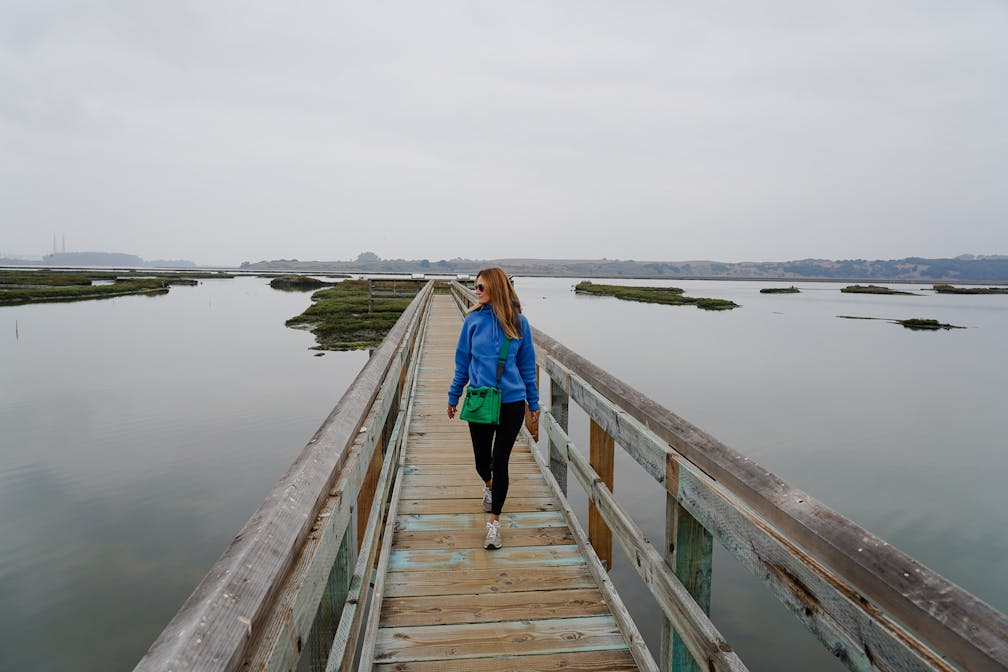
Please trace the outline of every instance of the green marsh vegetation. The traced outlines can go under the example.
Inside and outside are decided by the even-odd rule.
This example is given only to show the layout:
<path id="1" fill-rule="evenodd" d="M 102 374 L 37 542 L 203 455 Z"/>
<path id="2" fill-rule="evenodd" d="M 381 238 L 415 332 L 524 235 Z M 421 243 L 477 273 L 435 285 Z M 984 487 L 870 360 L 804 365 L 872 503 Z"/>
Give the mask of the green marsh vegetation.
<path id="1" fill-rule="evenodd" d="M 900 295 L 921 296 L 917 293 L 894 290 L 890 288 L 874 285 L 850 285 L 839 290 L 843 293 L 880 294 L 885 295 Z"/>
<path id="2" fill-rule="evenodd" d="M 935 284 L 933 287 L 934 291 L 941 294 L 968 294 L 972 295 L 985 294 L 1008 294 L 1008 287 L 957 287 L 947 284 Z"/>
<path id="3" fill-rule="evenodd" d="M 375 297 L 369 311 L 369 292 L 367 280 L 344 280 L 329 288 L 318 290 L 311 296 L 313 304 L 301 314 L 286 321 L 286 325 L 290 327 L 310 329 L 315 336 L 318 344 L 314 349 L 327 350 L 351 350 L 377 347 L 411 301 L 411 298 L 393 298 Z"/>
<path id="4" fill-rule="evenodd" d="M 589 281 L 582 281 L 575 286 L 575 292 L 587 294 L 610 296 L 625 300 L 670 305 L 694 305 L 698 308 L 705 310 L 730 310 L 740 306 L 730 300 L 684 296 L 684 289 L 673 287 L 644 287 L 596 284 Z"/>
<path id="5" fill-rule="evenodd" d="M 965 329 L 965 327 L 939 322 L 938 320 L 925 318 L 913 318 L 901 320 L 888 318 L 868 317 L 840 315 L 837 318 L 859 320 L 878 320 L 900 325 L 907 329 L 914 330 L 936 331 L 938 330 Z"/>
<path id="6" fill-rule="evenodd" d="M 335 285 L 336 283 L 328 282 L 317 279 L 313 277 L 301 275 L 281 275 L 271 279 L 269 284 L 272 288 L 284 291 L 307 291 Z"/>
<path id="7" fill-rule="evenodd" d="M 800 293 L 800 290 L 794 286 L 784 288 L 780 287 L 764 288 L 760 290 L 760 293 L 765 294 L 789 294 Z"/>
<path id="8" fill-rule="evenodd" d="M 39 302 L 60 302 L 98 299 L 137 294 L 156 295 L 167 293 L 170 285 L 197 285 L 199 278 L 226 278 L 235 276 L 213 273 L 158 272 L 138 271 L 121 272 L 101 271 L 73 271 L 69 272 L 45 270 L 34 271 L 16 270 L 0 270 L 0 305 L 20 305 Z M 94 285 L 95 281 L 105 283 Z"/>

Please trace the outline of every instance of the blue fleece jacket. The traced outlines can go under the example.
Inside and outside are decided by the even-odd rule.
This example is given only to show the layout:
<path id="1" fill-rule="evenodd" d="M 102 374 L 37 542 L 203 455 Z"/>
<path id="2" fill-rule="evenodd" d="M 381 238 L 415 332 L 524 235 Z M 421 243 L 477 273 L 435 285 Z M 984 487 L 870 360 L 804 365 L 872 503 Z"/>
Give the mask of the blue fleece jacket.
<path id="1" fill-rule="evenodd" d="M 505 336 L 491 305 L 486 306 L 468 314 L 463 324 L 455 354 L 455 374 L 448 393 L 449 406 L 457 406 L 466 383 L 473 387 L 495 386 L 498 360 Z M 536 381 L 535 353 L 528 320 L 520 314 L 521 338 L 511 340 L 500 385 L 502 404 L 523 400 L 527 401 L 529 410 L 539 410 L 539 397 Z"/>

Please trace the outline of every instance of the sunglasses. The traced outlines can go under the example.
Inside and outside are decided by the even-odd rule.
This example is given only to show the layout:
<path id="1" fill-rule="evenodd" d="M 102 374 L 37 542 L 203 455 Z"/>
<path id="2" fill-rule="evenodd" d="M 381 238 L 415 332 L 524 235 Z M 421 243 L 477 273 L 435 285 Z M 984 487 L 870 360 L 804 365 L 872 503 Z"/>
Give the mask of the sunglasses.
<path id="1" fill-rule="evenodd" d="M 479 284 L 475 284 L 474 287 L 475 290 L 480 292 L 485 291 L 485 285 L 481 283 Z"/>

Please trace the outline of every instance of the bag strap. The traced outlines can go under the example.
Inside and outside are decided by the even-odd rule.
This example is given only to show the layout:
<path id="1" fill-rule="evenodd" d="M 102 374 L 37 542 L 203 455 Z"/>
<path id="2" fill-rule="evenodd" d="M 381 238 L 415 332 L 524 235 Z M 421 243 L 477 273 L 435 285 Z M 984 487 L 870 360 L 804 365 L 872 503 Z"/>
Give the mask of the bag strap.
<path id="1" fill-rule="evenodd" d="M 505 335 L 498 361 L 496 380 L 496 387 L 499 387 L 501 379 L 506 362 L 507 355 L 509 350 L 510 339 Z"/>

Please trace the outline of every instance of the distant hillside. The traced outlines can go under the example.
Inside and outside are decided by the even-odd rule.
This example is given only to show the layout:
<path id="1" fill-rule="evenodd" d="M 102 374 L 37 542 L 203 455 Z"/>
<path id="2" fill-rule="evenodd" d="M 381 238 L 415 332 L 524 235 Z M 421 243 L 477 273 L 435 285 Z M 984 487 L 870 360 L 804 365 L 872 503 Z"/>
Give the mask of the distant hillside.
<path id="1" fill-rule="evenodd" d="M 705 278 L 867 281 L 1008 283 L 1008 256 L 965 256 L 940 259 L 909 258 L 894 260 L 839 260 L 811 259 L 777 262 L 749 262 L 729 263 L 710 261 L 561 260 L 515 259 L 477 260 L 459 258 L 435 261 L 426 260 L 381 259 L 368 252 L 356 261 L 301 261 L 294 259 L 242 263 L 241 268 L 248 270 L 286 270 L 306 272 L 375 273 L 423 273 L 440 274 L 473 273 L 490 265 L 501 265 L 511 274 L 567 277 Z"/>
<path id="2" fill-rule="evenodd" d="M 194 262 L 186 260 L 156 260 L 146 261 L 139 256 L 122 253 L 98 252 L 65 252 L 45 255 L 40 259 L 0 259 L 0 265 L 38 265 L 72 267 L 86 267 L 90 266 L 101 267 L 130 268 L 187 268 L 196 266 Z"/>

